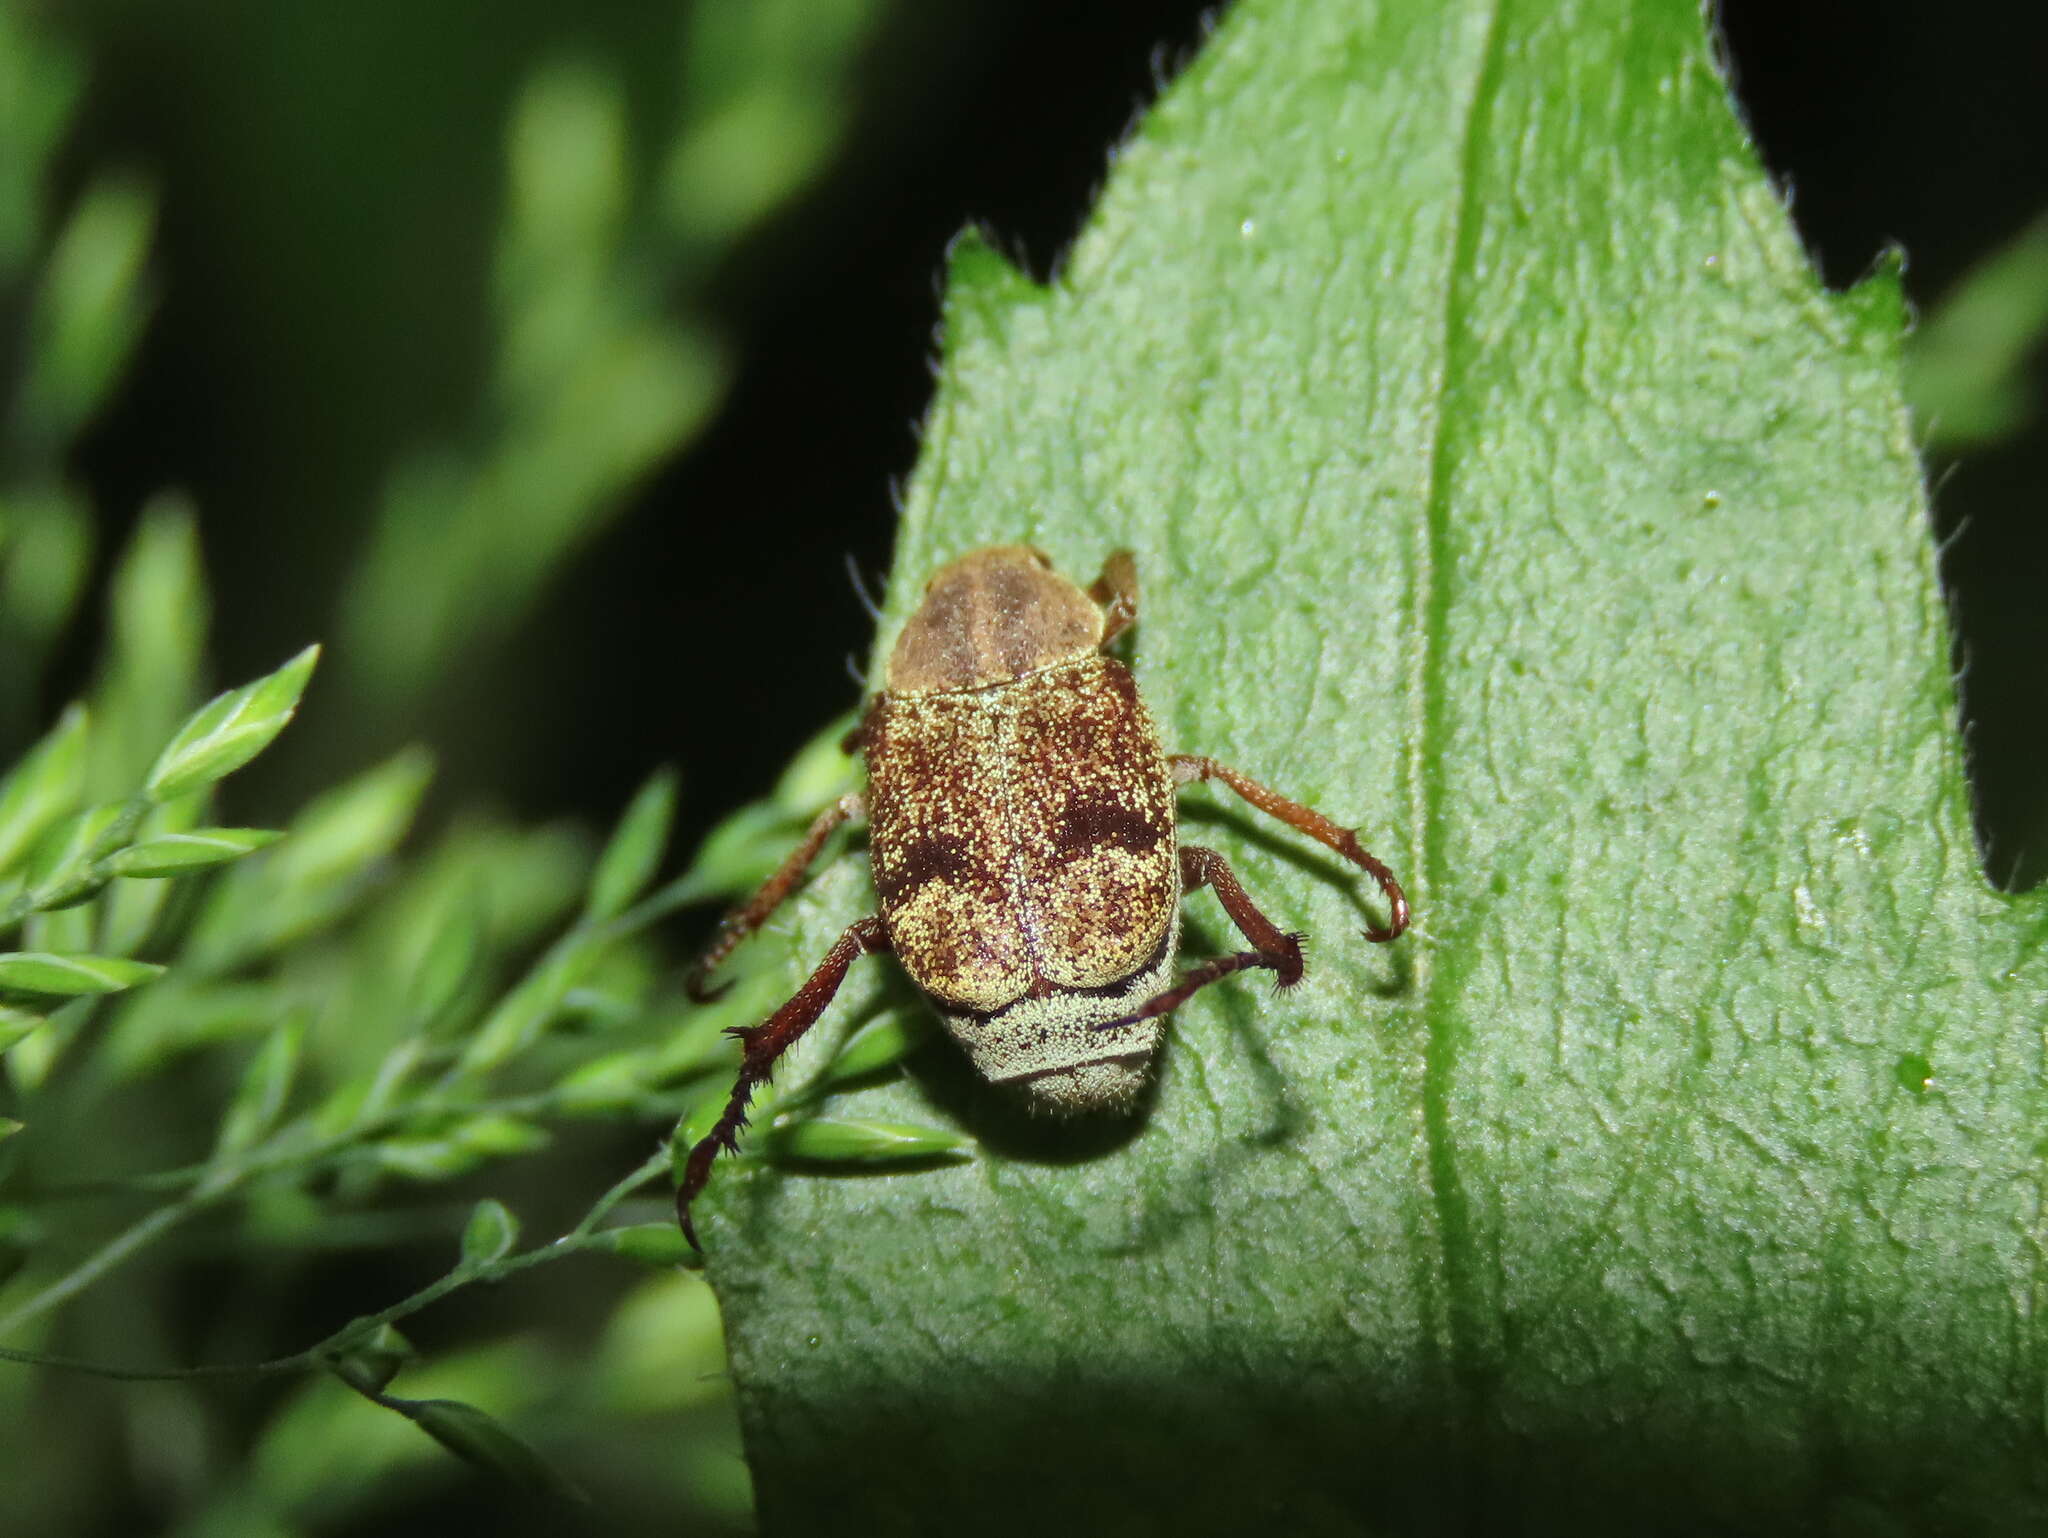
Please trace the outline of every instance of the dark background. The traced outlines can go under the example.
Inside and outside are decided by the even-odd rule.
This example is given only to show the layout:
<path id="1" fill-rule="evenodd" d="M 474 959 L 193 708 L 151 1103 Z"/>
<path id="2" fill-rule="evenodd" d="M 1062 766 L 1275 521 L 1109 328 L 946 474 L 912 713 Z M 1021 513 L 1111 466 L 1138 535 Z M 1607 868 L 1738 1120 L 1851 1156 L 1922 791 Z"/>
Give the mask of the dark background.
<path id="1" fill-rule="evenodd" d="M 685 766 L 684 839 L 765 785 L 801 739 L 856 697 L 843 660 L 870 639 L 844 560 L 877 575 L 889 557 L 893 484 L 908 472 L 927 399 L 941 255 L 955 231 L 980 222 L 1037 277 L 1054 272 L 1131 117 L 1199 37 L 1208 6 L 1176 1 L 982 3 L 901 9 L 866 59 L 854 130 L 824 177 L 728 261 L 714 279 L 715 309 L 739 347 L 737 382 L 706 433 L 658 472 L 614 525 L 580 552 L 507 647 L 449 680 L 441 695 L 499 702 L 442 741 L 444 797 L 484 788 L 527 815 L 572 811 L 603 822 L 657 760 Z M 146 166 L 162 188 L 158 310 L 127 385 L 84 447 L 81 468 L 116 526 L 155 488 L 181 484 L 197 496 L 219 609 L 215 646 L 222 678 L 249 677 L 321 632 L 340 548 L 377 490 L 368 469 L 459 418 L 479 370 L 504 112 L 533 61 L 571 47 L 624 71 L 638 117 L 656 128 L 674 93 L 668 6 L 612 0 L 570 8 L 517 0 L 281 6 L 253 0 L 155 7 L 102 1 L 55 13 L 94 67 L 80 160 Z M 1908 292 L 1921 308 L 2048 206 L 2048 14 L 1995 0 L 1727 0 L 1720 12 L 1740 104 L 1829 284 L 1851 284 L 1894 242 L 1906 251 Z M 2048 702 L 2048 540 L 2038 506 L 2048 450 L 2038 430 L 1938 474 L 1938 516 L 1959 639 L 1979 803 L 1995 880 L 2038 880 L 2047 819 L 2040 770 Z M 285 759 L 270 792 L 283 805 L 351 766 Z"/>

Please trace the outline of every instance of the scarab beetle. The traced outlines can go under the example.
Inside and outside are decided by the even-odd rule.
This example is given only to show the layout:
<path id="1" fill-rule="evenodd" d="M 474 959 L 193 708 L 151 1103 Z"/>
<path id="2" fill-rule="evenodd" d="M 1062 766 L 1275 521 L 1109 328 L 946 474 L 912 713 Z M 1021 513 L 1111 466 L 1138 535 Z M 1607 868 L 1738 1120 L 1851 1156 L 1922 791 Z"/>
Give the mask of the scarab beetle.
<path id="1" fill-rule="evenodd" d="M 1388 925 L 1365 930 L 1372 942 L 1393 941 L 1409 924 L 1401 885 L 1348 829 L 1207 757 L 1165 754 L 1127 666 L 1106 650 L 1137 618 L 1134 558 L 1119 550 L 1086 591 L 1054 571 L 1046 555 L 1022 545 L 970 552 L 937 572 L 894 646 L 882 689 L 847 742 L 866 754 L 868 789 L 843 797 L 815 820 L 797 849 L 751 900 L 727 915 L 688 984 L 693 998 L 708 999 L 707 975 L 787 898 L 837 827 L 866 818 L 879 913 L 850 925 L 797 993 L 761 1025 L 733 1030 L 745 1048 L 735 1087 L 718 1123 L 689 1153 L 677 1200 L 683 1232 L 696 1245 L 689 1211 L 720 1151 L 735 1148 L 753 1090 L 827 1007 L 855 958 L 891 949 L 985 1079 L 1019 1090 L 1034 1107 L 1060 1116 L 1128 1106 L 1143 1085 L 1162 1039 L 1162 1018 L 1205 985 L 1245 968 L 1270 969 L 1283 989 L 1302 979 L 1301 940 L 1268 921 L 1215 850 L 1177 843 L 1176 788 L 1211 778 L 1371 873 L 1392 907 Z M 1181 896 L 1207 885 L 1252 948 L 1202 961 L 1175 978 Z"/>

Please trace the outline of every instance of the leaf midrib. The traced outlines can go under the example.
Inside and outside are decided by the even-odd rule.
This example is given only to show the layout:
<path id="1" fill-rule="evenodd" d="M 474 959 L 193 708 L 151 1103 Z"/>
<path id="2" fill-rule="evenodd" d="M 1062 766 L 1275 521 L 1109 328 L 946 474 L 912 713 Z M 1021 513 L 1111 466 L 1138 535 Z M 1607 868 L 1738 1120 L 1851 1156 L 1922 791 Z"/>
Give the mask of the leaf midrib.
<path id="1" fill-rule="evenodd" d="M 1448 942 L 1450 934 L 1427 915 L 1429 895 L 1454 889 L 1447 863 L 1445 780 L 1438 766 L 1448 735 L 1452 469 L 1450 443 L 1469 331 L 1462 323 L 1470 279 L 1476 268 L 1481 213 L 1476 189 L 1502 63 L 1505 0 L 1495 0 L 1489 9 L 1469 101 L 1463 114 L 1458 155 L 1460 191 L 1450 235 L 1451 256 L 1440 319 L 1441 373 L 1431 397 L 1436 409 L 1428 440 L 1424 516 L 1414 568 L 1412 620 L 1417 637 L 1410 691 L 1417 717 L 1411 722 L 1409 768 L 1413 850 L 1422 874 L 1422 933 L 1415 938 Z M 1430 943 L 1414 947 L 1415 998 L 1424 1026 L 1423 1125 L 1429 1193 L 1435 1215 L 1444 1307 L 1440 1334 L 1448 1355 L 1447 1376 L 1468 1431 L 1481 1425 L 1485 1407 L 1482 1341 L 1487 1337 L 1487 1287 L 1480 1273 L 1470 1201 L 1459 1166 L 1450 1110 L 1464 1028 L 1446 1006 L 1452 978 Z M 1430 1277 L 1416 1277 L 1418 1297 L 1430 1296 Z"/>

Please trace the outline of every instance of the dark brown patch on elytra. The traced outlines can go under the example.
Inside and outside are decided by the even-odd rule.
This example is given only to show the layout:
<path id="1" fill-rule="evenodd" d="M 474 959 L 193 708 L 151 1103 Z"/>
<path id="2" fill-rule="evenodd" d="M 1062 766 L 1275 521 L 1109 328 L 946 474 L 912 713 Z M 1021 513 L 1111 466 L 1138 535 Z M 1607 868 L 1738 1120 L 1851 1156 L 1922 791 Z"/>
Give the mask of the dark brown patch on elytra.
<path id="1" fill-rule="evenodd" d="M 1013 718 L 1004 776 L 1035 944 L 1034 962 L 1063 990 L 1082 990 L 1111 984 L 1131 974 L 1168 934 L 1179 893 L 1174 846 L 1173 784 L 1156 733 L 1122 662 L 1099 653 L 1011 685 Z"/>
<path id="2" fill-rule="evenodd" d="M 1050 830 L 1052 847 L 1063 854 L 1076 854 L 1111 846 L 1134 853 L 1148 853 L 1173 838 L 1172 826 L 1123 800 L 1107 798 L 1074 798 L 1065 805 Z"/>
<path id="3" fill-rule="evenodd" d="M 893 847 L 891 859 L 875 866 L 876 889 L 885 907 L 894 905 L 919 886 L 936 879 L 960 879 L 980 875 L 974 853 L 965 839 L 948 833 L 915 834 Z"/>

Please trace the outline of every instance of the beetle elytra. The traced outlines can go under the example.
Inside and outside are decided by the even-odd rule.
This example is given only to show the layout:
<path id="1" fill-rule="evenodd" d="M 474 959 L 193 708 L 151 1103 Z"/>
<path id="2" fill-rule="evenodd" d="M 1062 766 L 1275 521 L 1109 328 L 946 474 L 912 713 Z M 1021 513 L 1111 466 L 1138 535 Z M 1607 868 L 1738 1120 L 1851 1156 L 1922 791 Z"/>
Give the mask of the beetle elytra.
<path id="1" fill-rule="evenodd" d="M 749 901 L 727 915 L 689 982 L 693 998 L 711 998 L 703 980 L 791 894 L 836 828 L 865 819 L 879 912 L 850 925 L 803 986 L 762 1025 L 737 1029 L 743 1062 L 722 1117 L 690 1151 L 678 1193 L 679 1221 L 694 1246 L 690 1212 L 719 1152 L 735 1148 L 751 1097 L 783 1053 L 821 1017 L 857 957 L 890 949 L 988 1081 L 1013 1086 L 1035 1107 L 1061 1116 L 1129 1106 L 1145 1082 L 1169 1013 L 1202 987 L 1239 970 L 1267 968 L 1286 989 L 1303 977 L 1300 936 L 1281 932 L 1254 904 L 1219 853 L 1177 841 L 1174 799 L 1178 786 L 1216 778 L 1254 806 L 1341 854 L 1375 878 L 1391 907 L 1389 924 L 1364 931 L 1373 942 L 1393 941 L 1409 924 L 1400 883 L 1346 828 L 1207 757 L 1165 754 L 1128 667 L 1106 649 L 1137 618 L 1136 564 L 1120 550 L 1086 591 L 1057 573 L 1035 548 L 1007 545 L 972 552 L 938 571 L 893 648 L 882 689 L 847 744 L 865 751 L 869 785 L 827 807 L 786 862 Z M 1182 896 L 1209 886 L 1251 948 L 1205 960 L 1175 978 Z"/>

